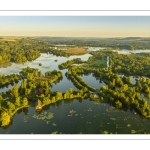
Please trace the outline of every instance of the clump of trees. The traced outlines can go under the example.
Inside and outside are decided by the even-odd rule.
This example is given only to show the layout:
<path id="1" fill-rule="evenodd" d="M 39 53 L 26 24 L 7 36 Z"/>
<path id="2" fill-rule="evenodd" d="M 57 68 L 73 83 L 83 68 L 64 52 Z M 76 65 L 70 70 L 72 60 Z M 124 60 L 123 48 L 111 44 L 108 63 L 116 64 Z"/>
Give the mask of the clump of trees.
<path id="1" fill-rule="evenodd" d="M 68 60 L 67 62 L 63 63 L 58 66 L 60 70 L 61 69 L 65 69 L 70 67 L 71 65 L 76 64 L 81 64 L 87 62 L 80 59 L 82 58 L 75 58 L 77 59 Z"/>
<path id="2" fill-rule="evenodd" d="M 115 73 L 122 73 L 128 75 L 136 75 L 150 77 L 150 54 L 148 53 L 132 54 L 128 55 L 122 54 L 120 54 L 115 53 L 110 55 L 110 69 Z"/>
<path id="3" fill-rule="evenodd" d="M 45 72 L 45 75 L 43 75 L 41 71 L 37 71 L 39 70 L 35 68 L 26 67 L 28 68 L 23 68 L 19 75 L 13 76 L 14 77 L 18 76 L 21 77 L 21 85 L 19 86 L 15 83 L 13 87 L 4 93 L 4 91 L 0 96 L 0 120 L 2 123 L 1 127 L 2 126 L 8 125 L 10 123 L 11 119 L 16 112 L 20 109 L 27 107 L 29 107 L 32 99 L 34 103 L 34 100 L 40 97 L 44 102 L 44 104 L 46 104 L 52 92 L 51 93 L 50 87 L 51 87 L 53 83 L 59 82 L 59 80 L 62 80 L 62 75 L 63 75 L 61 71 L 54 70 Z M 59 100 L 63 99 L 62 98 L 60 95 L 60 91 L 55 94 L 57 95 L 53 94 L 53 102 L 55 102 L 54 99 Z M 3 74 L 2 79 L 4 79 L 10 76 L 4 76 Z"/>

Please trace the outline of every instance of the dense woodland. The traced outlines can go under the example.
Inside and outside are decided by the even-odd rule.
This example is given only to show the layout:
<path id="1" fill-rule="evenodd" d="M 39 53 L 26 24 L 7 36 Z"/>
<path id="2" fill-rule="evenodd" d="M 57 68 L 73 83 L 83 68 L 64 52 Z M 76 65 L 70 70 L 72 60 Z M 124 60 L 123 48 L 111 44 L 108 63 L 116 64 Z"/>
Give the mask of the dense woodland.
<path id="1" fill-rule="evenodd" d="M 51 89 L 54 83 L 58 83 L 63 79 L 63 75 L 61 71 L 53 70 L 54 71 L 49 70 L 44 74 L 36 68 L 32 68 L 28 67 L 23 69 L 19 74 L 0 75 L 0 87 L 2 88 L 11 84 L 14 87 L 5 92 L 0 93 L 0 116 L 1 126 L 5 126 L 9 124 L 12 118 L 18 110 L 27 107 L 33 106 L 36 100 L 40 99 L 42 103 L 42 107 L 61 100 L 65 100 L 77 98 L 89 98 L 97 102 L 106 102 L 111 104 L 120 109 L 126 108 L 131 109 L 146 117 L 150 117 L 150 107 L 146 100 L 140 97 L 142 93 L 148 98 L 150 98 L 150 60 L 150 53 L 130 54 L 119 54 L 111 50 L 116 49 L 120 49 L 125 48 L 130 50 L 139 49 L 150 49 L 150 42 L 145 39 L 140 38 L 110 39 L 83 39 L 69 38 L 71 39 L 63 38 L 49 38 L 45 37 L 41 38 L 37 37 L 35 38 L 19 38 L 8 41 L 0 39 L 0 64 L 11 62 L 21 63 L 27 61 L 31 61 L 39 57 L 42 52 L 51 53 L 58 56 L 68 57 L 73 54 L 68 54 L 63 50 L 54 49 L 55 44 L 66 44 L 78 46 L 103 46 L 107 48 L 105 50 L 89 52 L 92 56 L 86 61 L 84 61 L 79 58 L 67 61 L 59 65 L 59 70 L 67 69 L 66 76 L 75 86 L 79 90 L 75 90 L 71 88 L 64 92 L 58 91 L 52 92 Z M 87 84 L 81 76 L 84 74 L 92 74 L 97 79 L 99 83 L 103 82 L 108 86 L 102 86 L 101 88 L 97 89 Z M 136 82 L 133 86 L 130 76 L 137 76 Z M 109 66 L 107 69 L 107 58 L 109 58 Z M 93 98 L 93 94 L 97 94 L 97 98 Z M 20 82 L 20 85 L 17 83 Z M 74 65 L 79 64 L 81 65 Z"/>
<path id="2" fill-rule="evenodd" d="M 50 38 L 46 37 L 40 38 L 41 37 L 27 38 L 23 38 L 19 37 L 21 38 L 12 38 L 12 40 L 6 40 L 2 38 L 0 40 L 0 64 L 2 64 L 8 62 L 19 62 L 31 61 L 39 57 L 40 56 L 40 52 L 49 52 L 54 54 L 58 56 L 64 56 L 66 57 L 71 55 L 62 50 L 56 50 L 52 47 L 55 47 L 55 44 L 64 44 L 77 46 L 82 47 L 95 47 L 99 46 L 108 48 L 113 49 L 126 49 L 130 50 L 139 49 L 150 49 L 150 42 L 148 41 L 148 37 L 147 39 L 143 38 L 120 38 L 112 39 L 88 38 Z"/>

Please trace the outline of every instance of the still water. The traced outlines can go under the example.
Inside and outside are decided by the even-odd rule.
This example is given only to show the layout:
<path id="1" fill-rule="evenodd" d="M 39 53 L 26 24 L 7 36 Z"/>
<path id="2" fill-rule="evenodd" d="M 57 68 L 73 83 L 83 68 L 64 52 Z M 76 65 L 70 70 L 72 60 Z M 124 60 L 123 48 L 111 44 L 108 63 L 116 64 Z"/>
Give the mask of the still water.
<path id="1" fill-rule="evenodd" d="M 108 134 L 142 134 L 147 133 L 145 134 L 150 134 L 150 120 L 141 116 L 138 113 L 134 114 L 133 111 L 135 110 L 130 110 L 126 108 L 121 109 L 117 109 L 109 103 L 96 103 L 88 99 L 74 99 L 72 100 L 62 100 L 44 107 L 41 113 L 36 113 L 35 108 L 31 107 L 24 109 L 18 111 L 14 117 L 9 125 L 0 129 L 0 134 Z M 72 56 L 68 58 L 64 57 L 58 57 L 51 54 L 42 54 L 39 58 L 31 62 L 27 62 L 23 64 L 13 64 L 9 67 L 0 69 L 0 74 L 18 73 L 23 68 L 28 66 L 32 67 L 37 68 L 42 71 L 43 75 L 48 70 L 52 71 L 53 70 L 59 70 L 58 65 L 69 60 L 80 57 L 82 60 L 86 60 L 92 55 L 87 54 L 80 56 Z M 71 81 L 68 80 L 65 75 L 68 69 L 61 70 L 63 73 L 63 79 L 59 83 L 52 85 L 52 91 L 56 91 L 56 90 L 64 92 L 70 88 L 74 88 L 76 91 L 76 88 Z M 97 81 L 92 74 L 87 75 L 80 75 L 85 81 L 89 85 L 99 89 L 103 85 L 105 85 L 105 83 Z M 10 84 L 5 90 L 12 88 Z M 39 63 L 42 63 L 42 66 L 39 66 Z M 57 62 L 54 61 L 57 60 Z"/>
<path id="2" fill-rule="evenodd" d="M 121 50 L 113 50 L 114 52 L 118 52 L 120 54 L 128 54 L 135 53 L 133 54 L 139 53 L 143 53 L 148 52 L 149 54 L 150 50 L 129 50 L 123 49 Z"/>

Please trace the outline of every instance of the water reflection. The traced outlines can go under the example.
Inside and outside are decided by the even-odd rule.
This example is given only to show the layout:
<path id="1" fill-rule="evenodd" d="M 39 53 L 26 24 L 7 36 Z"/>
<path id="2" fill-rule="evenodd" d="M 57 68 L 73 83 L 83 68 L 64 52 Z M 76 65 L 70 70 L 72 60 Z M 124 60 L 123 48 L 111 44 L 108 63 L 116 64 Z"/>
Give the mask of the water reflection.
<path id="1" fill-rule="evenodd" d="M 42 108 L 44 110 L 49 110 L 50 109 L 50 105 L 47 105 Z"/>
<path id="2" fill-rule="evenodd" d="M 86 50 L 91 51 L 95 51 L 102 50 L 107 48 L 109 47 L 88 47 L 88 49 Z"/>
<path id="3" fill-rule="evenodd" d="M 67 60 L 71 60 L 75 58 L 80 58 L 85 61 L 89 59 L 88 58 L 92 55 L 90 54 L 86 54 L 78 56 L 79 55 L 70 56 L 69 58 L 65 57 L 56 56 L 52 54 L 41 53 L 41 56 L 35 60 L 33 61 L 28 62 L 30 61 L 28 61 L 23 64 L 12 63 L 12 65 L 7 67 L 8 68 L 1 68 L 0 70 L 0 74 L 8 75 L 9 74 L 14 73 L 18 73 L 23 69 L 21 68 L 26 68 L 28 66 L 32 68 L 37 68 L 43 72 L 44 73 L 48 70 L 52 70 L 50 71 L 57 69 L 55 70 L 59 70 L 58 67 L 58 65 L 67 61 Z M 39 66 L 39 63 L 43 64 L 41 65 L 43 66 Z M 56 63 L 55 60 L 58 60 Z"/>
<path id="4" fill-rule="evenodd" d="M 114 52 L 118 52 L 120 54 L 130 54 L 135 53 L 133 54 L 140 53 L 150 52 L 150 50 L 129 50 L 123 49 L 121 50 L 113 50 Z"/>
<path id="5" fill-rule="evenodd" d="M 23 111 L 26 116 L 27 114 L 28 116 L 29 112 L 28 108 L 23 108 Z"/>
<path id="6" fill-rule="evenodd" d="M 20 114 L 22 111 L 22 109 L 19 109 L 17 112 L 17 114 Z"/>
<path id="7" fill-rule="evenodd" d="M 95 88 L 100 89 L 100 87 L 105 86 L 107 85 L 101 80 L 98 79 L 100 78 L 95 78 L 93 73 L 87 73 L 89 74 L 85 74 L 81 76 L 87 84 Z"/>

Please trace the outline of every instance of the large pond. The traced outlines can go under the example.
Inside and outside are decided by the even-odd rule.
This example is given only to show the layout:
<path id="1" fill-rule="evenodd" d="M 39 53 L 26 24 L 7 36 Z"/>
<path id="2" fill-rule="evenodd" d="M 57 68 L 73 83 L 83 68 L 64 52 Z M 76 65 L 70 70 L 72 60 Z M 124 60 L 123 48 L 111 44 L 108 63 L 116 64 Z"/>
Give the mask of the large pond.
<path id="1" fill-rule="evenodd" d="M 109 47 L 87 47 L 87 50 L 90 51 L 95 51 L 102 50 L 107 48 Z"/>
<path id="2" fill-rule="evenodd" d="M 133 114 L 134 110 L 130 110 L 126 108 L 121 109 L 117 109 L 109 103 L 96 103 L 88 99 L 76 99 L 72 100 L 62 100 L 44 107 L 41 113 L 36 113 L 35 108 L 31 107 L 18 111 L 12 120 L 11 124 L 7 126 L 0 129 L 0 134 L 107 134 L 105 133 L 112 134 L 128 134 L 135 133 L 139 134 L 150 133 L 150 120 L 138 114 L 139 113 Z M 64 57 L 58 57 L 51 54 L 42 54 L 39 58 L 31 62 L 27 62 L 23 64 L 17 64 L 13 63 L 12 66 L 5 68 L 0 68 L 0 74 L 4 74 L 17 73 L 22 70 L 22 68 L 29 66 L 32 67 L 37 68 L 42 71 L 43 75 L 47 70 L 59 70 L 58 65 L 69 60 L 80 57 L 82 60 L 86 60 L 92 55 L 87 54 L 80 56 L 72 56 L 68 58 Z M 52 91 L 56 91 L 56 90 L 64 92 L 70 88 L 74 88 L 76 91 L 76 88 L 71 81 L 68 80 L 65 75 L 67 69 L 62 70 L 63 74 L 63 79 L 59 83 L 52 85 Z M 106 84 L 97 80 L 96 80 L 92 74 L 80 76 L 84 79 L 86 83 L 94 87 L 99 89 L 102 85 Z M 10 84 L 7 88 L 1 89 L 0 93 L 1 92 L 8 89 L 12 87 Z M 42 63 L 42 66 L 39 66 L 39 63 Z M 57 62 L 54 61 L 57 60 Z"/>
<path id="3" fill-rule="evenodd" d="M 145 52 L 150 52 L 150 50 L 129 50 L 124 49 L 120 50 L 112 50 L 119 53 L 120 54 L 128 54 L 135 53 L 133 54 L 138 53 L 145 53 L 143 52 L 147 53 Z"/>

